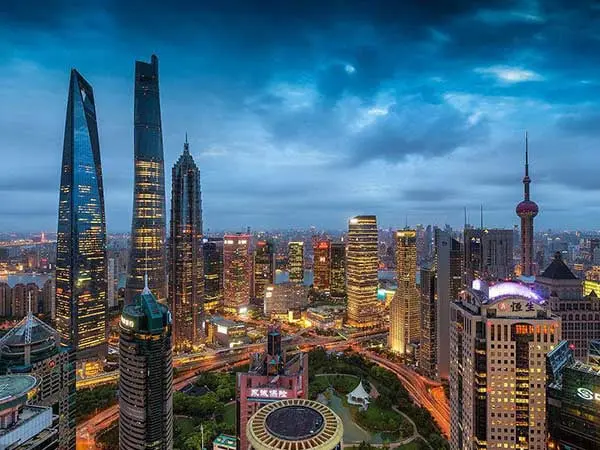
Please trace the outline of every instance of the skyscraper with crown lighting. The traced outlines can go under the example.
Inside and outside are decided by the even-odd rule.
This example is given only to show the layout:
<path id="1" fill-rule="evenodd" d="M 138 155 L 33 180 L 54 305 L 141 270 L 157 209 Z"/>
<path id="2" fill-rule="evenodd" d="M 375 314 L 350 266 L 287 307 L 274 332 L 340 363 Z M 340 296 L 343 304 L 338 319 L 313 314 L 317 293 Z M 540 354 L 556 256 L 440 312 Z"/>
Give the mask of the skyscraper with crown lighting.
<path id="1" fill-rule="evenodd" d="M 535 275 L 533 257 L 534 219 L 537 215 L 539 211 L 538 205 L 534 202 L 530 200 L 530 186 L 531 180 L 529 176 L 528 151 L 528 137 L 526 133 L 525 166 L 525 175 L 523 179 L 524 191 L 524 199 L 516 206 L 516 212 L 521 220 L 521 270 L 522 275 L 527 277 Z"/>

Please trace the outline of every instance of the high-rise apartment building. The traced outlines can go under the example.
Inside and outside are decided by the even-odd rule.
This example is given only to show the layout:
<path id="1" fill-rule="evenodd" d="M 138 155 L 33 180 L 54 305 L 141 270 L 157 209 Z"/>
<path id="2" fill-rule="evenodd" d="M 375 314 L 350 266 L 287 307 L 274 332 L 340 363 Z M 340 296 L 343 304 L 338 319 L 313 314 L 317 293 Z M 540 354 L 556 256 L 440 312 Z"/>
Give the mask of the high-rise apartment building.
<path id="1" fill-rule="evenodd" d="M 133 299 L 144 288 L 144 277 L 147 272 L 149 286 L 161 304 L 167 301 L 166 229 L 164 163 L 160 102 L 159 93 L 158 58 L 153 54 L 150 63 L 136 61 L 135 67 L 134 130 L 134 196 L 129 267 L 125 296 L 125 304 L 131 303 Z"/>
<path id="2" fill-rule="evenodd" d="M 262 305 L 265 294 L 266 287 L 275 283 L 275 249 L 272 241 L 265 240 L 261 240 L 256 243 L 256 247 L 254 253 L 254 265 L 253 288 L 253 296 L 257 303 Z"/>
<path id="3" fill-rule="evenodd" d="M 76 445 L 75 402 L 76 377 L 75 370 L 75 354 L 70 347 L 61 346 L 58 332 L 33 315 L 31 309 L 26 317 L 0 339 L 0 374 L 26 374 L 33 375 L 37 379 L 36 394 L 30 404 L 49 407 L 58 415 L 58 424 L 57 441 L 59 450 L 74 450 Z"/>
<path id="4" fill-rule="evenodd" d="M 347 246 L 347 294 L 348 298 L 347 309 L 348 324 L 361 328 L 376 326 L 379 322 L 379 312 L 377 296 L 378 282 L 378 233 L 376 216 L 358 216 L 350 219 Z"/>
<path id="5" fill-rule="evenodd" d="M 325 293 L 329 293 L 331 281 L 331 241 L 328 239 L 319 239 L 314 242 L 313 249 L 313 286 L 315 290 Z"/>
<path id="6" fill-rule="evenodd" d="M 556 252 L 553 260 L 540 276 L 536 277 L 536 283 L 545 297 L 552 311 L 562 319 L 562 339 L 567 340 L 572 347 L 575 358 L 583 362 L 587 361 L 590 342 L 595 339 L 600 339 L 600 302 L 595 293 L 583 295 L 583 280 L 578 279 L 564 262 L 560 252 Z"/>
<path id="7" fill-rule="evenodd" d="M 331 275 L 330 294 L 333 299 L 343 299 L 346 295 L 346 248 L 345 243 L 334 243 L 331 244 Z"/>
<path id="8" fill-rule="evenodd" d="M 474 279 L 483 279 L 491 281 L 505 279 L 511 276 L 514 268 L 513 255 L 513 241 L 514 233 L 512 229 L 482 229 L 466 228 L 464 231 L 464 254 L 465 276 L 465 285 L 469 286 Z"/>
<path id="9" fill-rule="evenodd" d="M 516 212 L 521 220 L 521 274 L 524 276 L 530 276 L 535 275 L 534 256 L 533 244 L 534 236 L 534 219 L 537 215 L 539 211 L 538 205 L 534 202 L 530 200 L 530 186 L 531 180 L 529 176 L 528 151 L 528 138 L 526 133 L 525 169 L 525 175 L 523 179 L 524 191 L 524 200 L 517 205 Z"/>
<path id="10" fill-rule="evenodd" d="M 292 283 L 298 283 L 300 284 L 304 282 L 304 242 L 289 242 L 288 247 L 288 263 L 289 281 Z"/>
<path id="11" fill-rule="evenodd" d="M 421 328 L 419 358 L 419 365 L 422 371 L 430 378 L 435 379 L 437 375 L 437 306 L 438 299 L 436 290 L 437 282 L 437 275 L 434 269 L 428 268 L 422 268 L 420 271 L 420 279 L 421 321 Z"/>
<path id="12" fill-rule="evenodd" d="M 204 271 L 204 308 L 205 312 L 213 313 L 223 306 L 223 238 L 217 237 L 204 238 L 203 245 Z"/>
<path id="13" fill-rule="evenodd" d="M 478 283 L 480 290 L 468 288 L 461 293 L 461 298 L 451 303 L 450 338 L 450 369 L 451 450 L 510 448 L 521 450 L 546 449 L 546 355 L 560 343 L 561 327 L 560 319 L 553 314 L 540 296 L 524 285 L 512 282 L 502 282 L 487 288 L 483 281 Z"/>
<path id="14" fill-rule="evenodd" d="M 75 70 L 71 70 L 65 129 L 58 217 L 56 278 L 56 325 L 64 345 L 72 347 L 76 352 L 78 361 L 97 359 L 106 354 L 106 311 L 107 291 L 106 268 L 106 232 L 102 173 L 93 87 Z"/>
<path id="15" fill-rule="evenodd" d="M 231 312 L 240 312 L 240 309 L 248 306 L 250 302 L 251 288 L 251 259 L 249 251 L 251 240 L 251 235 L 238 233 L 224 236 L 223 252 L 224 284 L 224 307 Z"/>
<path id="16" fill-rule="evenodd" d="M 173 320 L 173 343 L 176 350 L 191 350 L 199 345 L 202 337 L 204 278 L 202 247 L 202 214 L 200 182 L 200 173 L 189 151 L 189 144 L 186 137 L 183 153 L 172 169 L 172 184 L 169 259 L 169 298 Z"/>
<path id="17" fill-rule="evenodd" d="M 125 306 L 120 320 L 119 359 L 119 450 L 173 449 L 173 371 L 171 329 L 171 315 L 165 304 L 160 304 L 147 286 L 135 297 L 135 303 Z"/>
<path id="18" fill-rule="evenodd" d="M 418 342 L 420 338 L 420 301 L 416 283 L 417 259 L 416 234 L 415 230 L 406 229 L 395 232 L 396 248 L 396 262 L 398 286 L 390 307 L 390 327 L 388 344 L 392 351 L 403 354 L 407 352 L 409 344 Z"/>
<path id="19" fill-rule="evenodd" d="M 463 254 L 460 242 L 453 238 L 449 232 L 441 229 L 435 229 L 435 268 L 437 275 L 436 279 L 437 307 L 436 315 L 437 325 L 437 378 L 442 379 L 448 379 L 450 367 L 449 353 L 450 331 L 450 305 L 452 301 L 457 299 L 462 286 L 462 260 Z"/>

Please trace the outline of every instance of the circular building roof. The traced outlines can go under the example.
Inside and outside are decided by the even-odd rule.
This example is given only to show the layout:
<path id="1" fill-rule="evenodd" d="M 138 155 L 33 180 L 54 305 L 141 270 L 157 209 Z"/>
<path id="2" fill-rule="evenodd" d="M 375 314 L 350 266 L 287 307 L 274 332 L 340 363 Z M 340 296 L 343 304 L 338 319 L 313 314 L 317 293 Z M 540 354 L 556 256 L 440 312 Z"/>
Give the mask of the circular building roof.
<path id="1" fill-rule="evenodd" d="M 342 441 L 343 429 L 341 419 L 326 406 L 318 402 L 302 399 L 289 399 L 269 404 L 260 409 L 250 418 L 247 428 L 247 437 L 252 447 L 257 450 L 301 450 L 312 449 L 329 450 L 334 448 Z"/>
<path id="2" fill-rule="evenodd" d="M 37 382 L 36 378 L 30 375 L 7 375 L 3 376 L 0 376 L 0 410 L 13 406 L 17 403 L 24 403 L 26 400 L 27 394 L 35 387 Z"/>

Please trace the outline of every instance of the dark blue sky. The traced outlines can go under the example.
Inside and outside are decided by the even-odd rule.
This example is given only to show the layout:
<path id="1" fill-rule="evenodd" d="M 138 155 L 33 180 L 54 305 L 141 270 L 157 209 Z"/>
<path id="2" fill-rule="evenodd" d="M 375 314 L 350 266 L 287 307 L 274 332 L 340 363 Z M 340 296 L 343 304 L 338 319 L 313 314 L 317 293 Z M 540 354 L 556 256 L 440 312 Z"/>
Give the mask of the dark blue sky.
<path id="1" fill-rule="evenodd" d="M 538 227 L 594 228 L 600 218 L 598 155 L 600 132 L 600 8 L 595 2 L 535 0 L 509 1 L 403 1 L 347 0 L 174 2 L 136 1 L 80 2 L 14 2 L 0 7 L 0 230 L 53 230 L 56 226 L 58 191 L 69 69 L 75 66 L 95 88 L 109 231 L 126 231 L 130 228 L 133 170 L 133 60 L 148 60 L 153 52 L 159 55 L 163 127 L 168 198 L 171 168 L 181 151 L 186 130 L 193 154 L 201 169 L 205 225 L 212 229 L 295 227 L 345 228 L 348 217 L 360 213 L 375 213 L 384 227 L 421 223 L 462 224 L 464 206 L 470 208 L 473 222 L 483 202 L 488 226 L 510 226 L 518 222 L 513 209 L 522 196 L 521 180 L 525 129 L 529 129 L 532 170 L 532 195 L 539 205 Z"/>

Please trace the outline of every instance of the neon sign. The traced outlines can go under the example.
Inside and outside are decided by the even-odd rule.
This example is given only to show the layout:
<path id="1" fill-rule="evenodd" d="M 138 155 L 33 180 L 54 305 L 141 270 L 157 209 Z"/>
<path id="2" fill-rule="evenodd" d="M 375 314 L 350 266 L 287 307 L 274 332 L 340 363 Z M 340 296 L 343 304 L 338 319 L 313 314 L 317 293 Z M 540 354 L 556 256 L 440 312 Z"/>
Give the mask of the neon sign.
<path id="1" fill-rule="evenodd" d="M 280 389 L 267 389 L 251 388 L 250 391 L 250 397 L 264 398 L 269 399 L 283 399 L 288 398 L 288 391 Z"/>
<path id="2" fill-rule="evenodd" d="M 600 401 L 600 393 L 595 393 L 590 390 L 591 389 L 583 388 L 578 388 L 577 391 L 577 395 L 582 399 L 586 400 L 591 401 L 591 400 Z"/>

